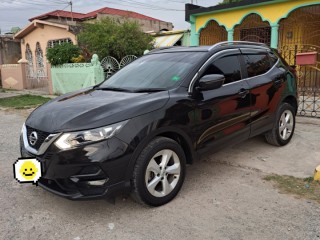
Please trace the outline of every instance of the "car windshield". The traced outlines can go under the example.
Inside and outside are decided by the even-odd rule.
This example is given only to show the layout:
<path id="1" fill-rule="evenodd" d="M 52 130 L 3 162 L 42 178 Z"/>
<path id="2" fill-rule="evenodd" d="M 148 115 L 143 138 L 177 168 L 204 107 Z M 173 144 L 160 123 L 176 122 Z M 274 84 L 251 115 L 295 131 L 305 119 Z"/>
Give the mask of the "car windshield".
<path id="1" fill-rule="evenodd" d="M 168 53 L 152 54 L 141 57 L 116 73 L 102 84 L 98 87 L 101 89 L 109 89 L 135 91 L 153 91 L 169 89 L 182 82 L 184 78 L 188 75 L 194 66 L 205 53 L 203 52 L 177 52 L 173 53 Z"/>

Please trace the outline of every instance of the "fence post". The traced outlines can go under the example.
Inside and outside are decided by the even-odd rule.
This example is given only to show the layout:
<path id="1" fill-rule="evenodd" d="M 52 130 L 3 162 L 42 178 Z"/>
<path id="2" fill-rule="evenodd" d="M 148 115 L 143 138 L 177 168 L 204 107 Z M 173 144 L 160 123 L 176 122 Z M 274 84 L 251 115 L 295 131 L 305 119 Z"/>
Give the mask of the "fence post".
<path id="1" fill-rule="evenodd" d="M 48 90 L 50 95 L 51 95 L 55 94 L 53 92 L 53 85 L 52 78 L 51 69 L 51 65 L 48 61 L 46 65 L 47 66 L 47 70 L 48 86 Z"/>

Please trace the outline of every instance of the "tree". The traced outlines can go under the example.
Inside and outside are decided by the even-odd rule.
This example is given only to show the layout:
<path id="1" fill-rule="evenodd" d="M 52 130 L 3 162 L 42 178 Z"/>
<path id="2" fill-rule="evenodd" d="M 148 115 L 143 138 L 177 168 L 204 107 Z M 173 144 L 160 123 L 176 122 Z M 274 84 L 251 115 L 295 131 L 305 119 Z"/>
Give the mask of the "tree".
<path id="1" fill-rule="evenodd" d="M 149 35 L 142 32 L 138 23 L 130 21 L 126 21 L 122 23 L 109 18 L 105 18 L 101 20 L 94 23 L 85 23 L 83 29 L 84 30 L 78 35 L 78 39 L 80 47 L 88 51 L 92 54 L 96 53 L 101 58 L 106 56 L 110 56 L 114 57 L 120 61 L 124 56 L 128 55 L 132 55 L 141 56 L 146 49 L 152 49 L 153 47 L 152 43 L 153 38 Z"/>
<path id="2" fill-rule="evenodd" d="M 66 63 L 71 63 L 73 58 L 75 58 L 79 57 L 80 53 L 81 52 L 79 47 L 70 43 L 63 43 L 55 46 L 53 48 L 49 48 L 46 55 L 48 60 L 53 66 L 58 65 L 60 65 Z"/>

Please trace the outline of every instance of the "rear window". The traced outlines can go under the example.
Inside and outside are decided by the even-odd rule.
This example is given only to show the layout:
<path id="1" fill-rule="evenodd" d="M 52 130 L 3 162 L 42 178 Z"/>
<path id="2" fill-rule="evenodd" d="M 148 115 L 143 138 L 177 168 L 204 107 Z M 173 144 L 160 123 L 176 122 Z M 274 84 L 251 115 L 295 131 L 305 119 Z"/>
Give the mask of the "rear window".
<path id="1" fill-rule="evenodd" d="M 268 52 L 269 57 L 270 61 L 271 67 L 275 65 L 277 63 L 278 59 L 278 57 L 272 52 Z"/>
<path id="2" fill-rule="evenodd" d="M 244 57 L 245 62 L 247 70 L 248 76 L 249 77 L 254 77 L 263 74 L 267 72 L 271 69 L 271 63 L 270 65 L 269 55 L 268 57 L 267 53 L 258 53 L 256 54 L 247 54 L 243 55 Z"/>

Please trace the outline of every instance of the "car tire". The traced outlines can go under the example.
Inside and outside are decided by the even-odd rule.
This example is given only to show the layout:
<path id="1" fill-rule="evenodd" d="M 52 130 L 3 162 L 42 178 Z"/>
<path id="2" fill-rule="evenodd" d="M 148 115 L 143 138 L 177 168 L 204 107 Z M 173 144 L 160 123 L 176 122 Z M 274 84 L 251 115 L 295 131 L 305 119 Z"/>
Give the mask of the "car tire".
<path id="1" fill-rule="evenodd" d="M 152 206 L 160 206 L 169 202 L 177 195 L 181 188 L 184 181 L 186 168 L 186 159 L 184 151 L 178 143 L 170 138 L 162 137 L 157 137 L 148 144 L 142 151 L 137 160 L 133 173 L 132 183 L 133 185 L 132 197 L 138 202 Z"/>
<path id="2" fill-rule="evenodd" d="M 270 144 L 272 145 L 279 146 L 283 146 L 289 143 L 294 133 L 295 127 L 295 112 L 294 107 L 287 103 L 282 103 L 279 108 L 277 112 L 276 118 L 276 122 L 272 130 L 271 130 L 265 134 L 266 141 Z"/>

